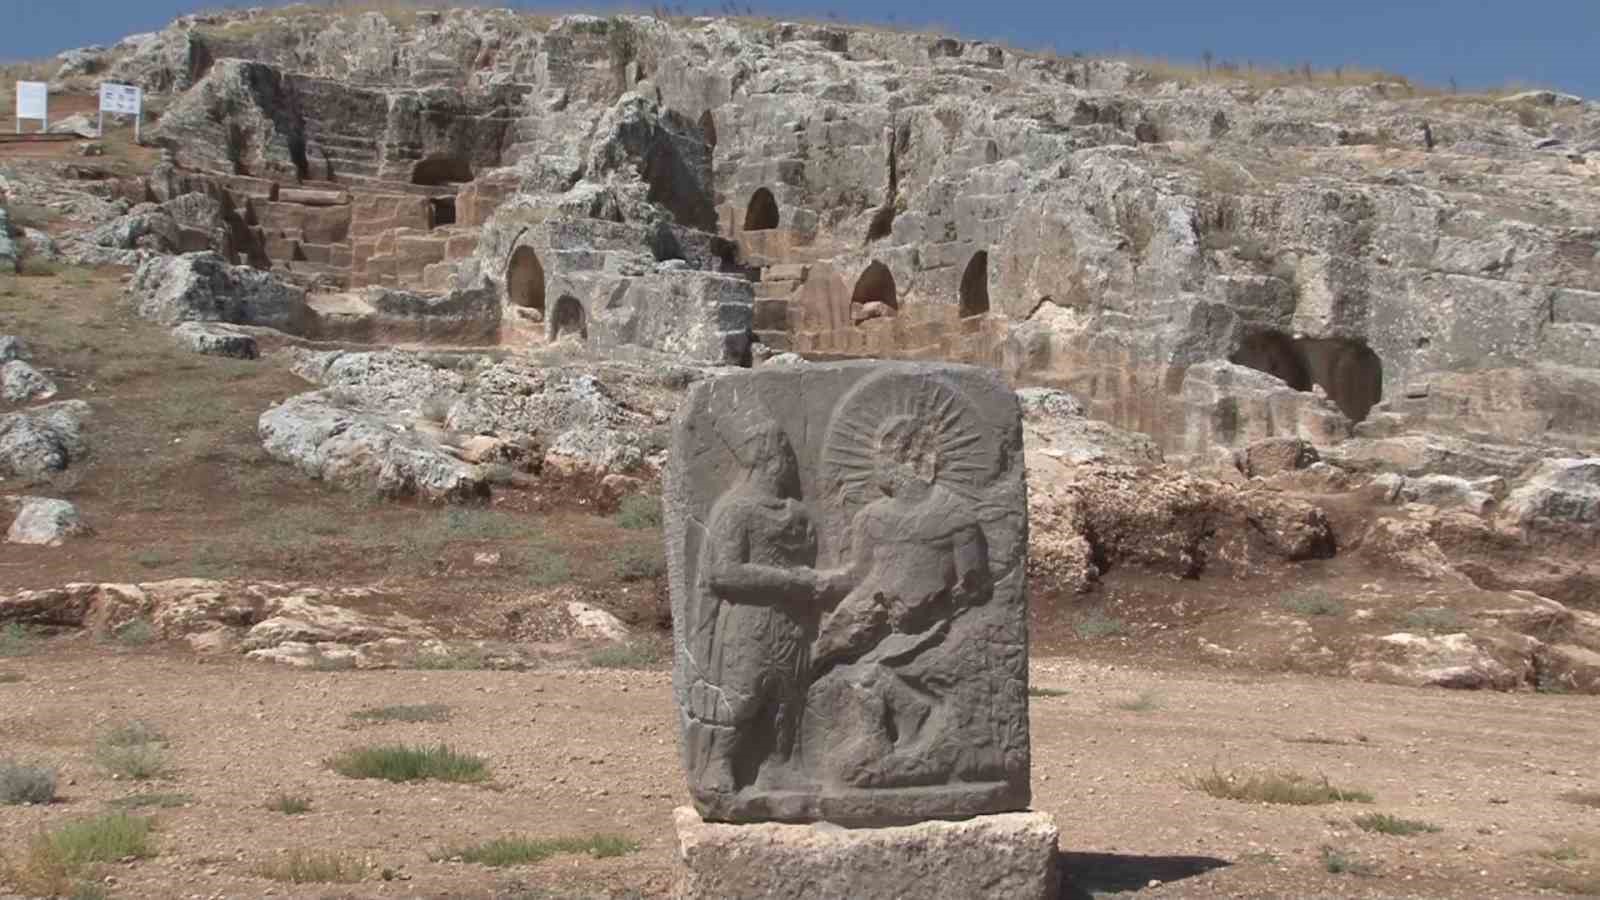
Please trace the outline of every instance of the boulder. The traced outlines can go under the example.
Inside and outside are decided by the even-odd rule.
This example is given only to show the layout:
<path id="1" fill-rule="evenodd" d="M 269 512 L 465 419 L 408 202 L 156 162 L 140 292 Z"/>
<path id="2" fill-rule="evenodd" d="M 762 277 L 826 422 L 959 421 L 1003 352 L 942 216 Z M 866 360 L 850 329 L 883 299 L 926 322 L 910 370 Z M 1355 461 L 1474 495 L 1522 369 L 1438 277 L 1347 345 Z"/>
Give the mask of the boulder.
<path id="1" fill-rule="evenodd" d="M 1241 467 L 1245 474 L 1252 477 L 1265 477 L 1306 468 L 1320 459 L 1314 447 L 1298 437 L 1281 437 L 1261 440 L 1250 444 L 1241 453 Z"/>
<path id="2" fill-rule="evenodd" d="M 1362 655 L 1350 664 L 1350 673 L 1355 677 L 1401 684 L 1474 690 L 1479 689 L 1509 690 L 1531 683 L 1535 674 L 1530 650 L 1538 643 L 1522 636 L 1499 639 L 1490 636 L 1461 633 L 1438 635 L 1421 635 L 1402 632 L 1367 639 Z"/>
<path id="3" fill-rule="evenodd" d="M 13 360 L 0 365 L 0 398 L 12 403 L 21 403 L 36 400 L 48 399 L 56 394 L 57 390 L 55 383 L 32 367 L 29 363 L 21 360 Z"/>
<path id="4" fill-rule="evenodd" d="M 141 316 L 170 325 L 186 321 L 217 321 L 226 323 L 269 327 L 292 334 L 303 333 L 308 314 L 305 292 L 268 273 L 228 264 L 219 254 L 210 251 L 150 259 L 138 267 L 128 290 Z"/>
<path id="5" fill-rule="evenodd" d="M 179 344 L 196 353 L 241 359 L 258 359 L 259 353 L 256 338 L 240 329 L 221 323 L 205 323 L 191 321 L 181 323 L 172 330 L 172 334 Z"/>
<path id="6" fill-rule="evenodd" d="M 0 414 L 0 475 L 38 476 L 66 469 L 70 463 L 88 454 L 88 444 L 82 434 L 82 422 L 89 414 L 90 406 L 82 400 L 68 400 L 8 414 Z"/>
<path id="7" fill-rule="evenodd" d="M 100 137 L 96 121 L 85 114 L 78 113 L 68 116 L 50 123 L 48 133 L 55 134 L 74 135 L 82 138 L 91 139 Z"/>
<path id="8" fill-rule="evenodd" d="M 1497 495 L 1504 491 L 1504 480 L 1496 476 L 1474 479 L 1467 479 L 1452 475 L 1432 474 L 1416 478 L 1402 478 L 1395 493 L 1396 499 L 1406 502 L 1424 503 L 1442 508 L 1460 507 L 1479 515 L 1487 514 L 1495 505 Z"/>
<path id="9" fill-rule="evenodd" d="M 90 535 L 93 531 L 83 524 L 74 505 L 62 500 L 34 497 L 23 497 L 18 512 L 6 535 L 7 543 L 59 546 L 70 536 Z"/>
<path id="10" fill-rule="evenodd" d="M 1524 526 L 1567 524 L 1592 526 L 1600 523 L 1600 457 L 1551 459 L 1542 461 L 1525 483 L 1512 492 L 1506 504 L 1507 513 Z"/>
<path id="11" fill-rule="evenodd" d="M 21 338 L 11 335 L 0 335 L 0 365 L 14 360 L 24 360 L 30 358 L 31 354 L 26 344 Z"/>
<path id="12" fill-rule="evenodd" d="M 388 497 L 410 497 L 461 502 L 486 498 L 491 490 L 480 468 L 461 461 L 442 444 L 436 435 L 420 430 L 404 418 L 342 405 L 335 391 L 320 391 L 296 396 L 262 413 L 257 428 L 265 451 L 274 458 L 292 464 L 311 477 L 350 488 L 371 490 Z"/>

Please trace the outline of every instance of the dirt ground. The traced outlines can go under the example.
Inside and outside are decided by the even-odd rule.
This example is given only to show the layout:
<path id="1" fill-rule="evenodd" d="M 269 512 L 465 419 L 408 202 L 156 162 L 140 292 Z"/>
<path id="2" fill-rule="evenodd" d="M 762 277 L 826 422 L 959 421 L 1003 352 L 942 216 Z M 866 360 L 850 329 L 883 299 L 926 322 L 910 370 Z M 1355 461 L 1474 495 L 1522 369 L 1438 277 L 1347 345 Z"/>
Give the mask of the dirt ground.
<path id="1" fill-rule="evenodd" d="M 184 806 L 156 810 L 158 856 L 96 873 L 116 898 L 225 897 L 659 897 L 668 893 L 676 864 L 670 811 L 687 800 L 676 754 L 669 674 L 661 671 L 489 672 L 307 672 L 163 648 L 113 649 L 77 636 L 48 640 L 32 654 L 0 661 L 0 670 L 23 678 L 0 687 L 0 755 L 61 767 L 63 799 L 45 807 L 8 807 L 0 818 L 0 848 L 12 855 L 40 828 L 106 810 L 109 801 L 143 792 L 183 793 Z M 1151 897 L 1515 897 L 1600 890 L 1600 811 L 1562 797 L 1600 788 L 1592 761 L 1600 730 L 1587 698 L 1428 691 L 1297 676 L 1220 677 L 1048 658 L 1034 661 L 1032 710 L 1034 806 L 1056 817 L 1069 898 L 1132 891 Z M 356 744 L 449 742 L 489 758 L 494 769 L 491 786 L 351 781 L 327 769 L 324 759 Z M 1298 807 L 1253 805 L 1211 798 L 1184 782 L 1213 771 L 1296 771 L 1374 794 L 1374 803 Z M 639 842 L 639 852 L 610 860 L 567 855 L 508 869 L 428 859 L 432 851 L 504 835 L 579 836 L 598 832 L 623 834 Z M 153 724 L 169 738 L 173 773 L 165 780 L 135 784 L 107 776 L 91 755 L 97 734 L 134 718 Z M 290 848 L 342 851 L 370 862 L 372 874 L 357 884 L 295 886 L 256 877 L 259 864 Z M 403 703 L 446 703 L 452 716 L 444 723 L 358 725 L 349 714 L 366 707 Z M 1408 837 L 1363 833 L 1349 819 L 1370 811 L 1427 821 L 1441 831 Z M 309 796 L 311 812 L 288 817 L 264 807 L 279 791 Z M 1329 874 L 1323 848 L 1341 853 L 1366 874 Z"/>

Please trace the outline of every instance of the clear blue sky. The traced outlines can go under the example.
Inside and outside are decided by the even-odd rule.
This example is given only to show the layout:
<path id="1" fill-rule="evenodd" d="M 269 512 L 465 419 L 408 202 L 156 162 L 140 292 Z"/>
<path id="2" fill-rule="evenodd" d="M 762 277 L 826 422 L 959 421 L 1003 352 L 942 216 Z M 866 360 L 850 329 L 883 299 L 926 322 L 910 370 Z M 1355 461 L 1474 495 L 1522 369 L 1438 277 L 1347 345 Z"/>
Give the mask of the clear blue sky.
<path id="1" fill-rule="evenodd" d="M 758 15 L 827 17 L 831 11 L 849 20 L 938 27 L 967 37 L 996 39 L 1021 46 L 1093 53 L 1122 52 L 1194 61 L 1208 48 L 1219 59 L 1255 60 L 1258 64 L 1288 65 L 1309 62 L 1320 69 L 1342 64 L 1388 70 L 1441 86 L 1453 78 L 1464 88 L 1499 86 L 1512 82 L 1548 86 L 1600 99 L 1600 0 L 1328 0 L 1312 3 L 1294 0 L 916 0 L 900 3 L 889 0 L 748 0 Z M 128 33 L 158 29 L 179 14 L 225 4 L 174 0 L 0 0 L 0 59 L 11 60 L 51 55 L 65 48 L 112 41 Z M 599 2 L 585 8 L 600 12 L 650 5 Z M 509 0 L 499 5 L 537 9 L 551 6 L 529 0 Z M 720 0 L 683 4 L 686 13 L 717 7 Z"/>

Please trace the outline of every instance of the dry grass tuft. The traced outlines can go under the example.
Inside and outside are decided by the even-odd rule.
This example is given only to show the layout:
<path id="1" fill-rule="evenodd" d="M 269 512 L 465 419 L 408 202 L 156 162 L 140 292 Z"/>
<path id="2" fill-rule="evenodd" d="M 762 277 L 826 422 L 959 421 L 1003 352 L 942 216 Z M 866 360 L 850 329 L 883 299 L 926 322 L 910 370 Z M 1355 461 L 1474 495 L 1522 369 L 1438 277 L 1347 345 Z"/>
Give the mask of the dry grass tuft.
<path id="1" fill-rule="evenodd" d="M 69 822 L 49 832 L 41 832 L 31 841 L 25 854 L 16 862 L 7 861 L 0 872 L 3 879 L 26 893 L 44 896 L 66 895 L 71 889 L 73 879 L 91 864 L 148 858 L 156 855 L 151 837 L 152 823 L 150 819 L 117 812 L 90 819 Z"/>
<path id="2" fill-rule="evenodd" d="M 261 877 L 278 882 L 294 884 L 346 884 L 359 882 L 365 877 L 370 867 L 366 862 L 348 855 L 335 852 L 320 852 L 295 849 L 258 866 L 255 873 Z"/>
<path id="3" fill-rule="evenodd" d="M 1364 831 L 1396 836 L 1410 836 L 1423 833 L 1436 833 L 1442 830 L 1440 827 L 1424 821 L 1401 818 L 1382 813 L 1372 813 L 1352 818 L 1353 825 Z"/>
<path id="4" fill-rule="evenodd" d="M 1289 805 L 1317 805 L 1348 802 L 1369 803 L 1373 801 L 1373 795 L 1365 790 L 1344 789 L 1333 786 L 1325 776 L 1315 778 L 1291 772 L 1273 773 L 1225 773 L 1215 770 L 1208 774 L 1186 782 L 1187 786 L 1218 798 L 1250 803 Z"/>
<path id="5" fill-rule="evenodd" d="M 429 747 L 401 745 L 373 746 L 349 749 L 328 760 L 327 765 L 337 773 L 354 779 L 377 779 L 400 783 L 430 780 L 463 783 L 475 783 L 489 780 L 490 772 L 487 760 L 475 755 L 460 753 L 443 744 Z"/>
<path id="6" fill-rule="evenodd" d="M 456 860 L 493 867 L 505 867 L 539 862 L 558 854 L 586 854 L 596 858 L 619 857 L 639 850 L 639 843 L 623 836 L 611 834 L 596 834 L 579 838 L 538 839 L 519 836 L 497 838 L 483 843 L 440 851 L 432 855 L 433 860 Z"/>

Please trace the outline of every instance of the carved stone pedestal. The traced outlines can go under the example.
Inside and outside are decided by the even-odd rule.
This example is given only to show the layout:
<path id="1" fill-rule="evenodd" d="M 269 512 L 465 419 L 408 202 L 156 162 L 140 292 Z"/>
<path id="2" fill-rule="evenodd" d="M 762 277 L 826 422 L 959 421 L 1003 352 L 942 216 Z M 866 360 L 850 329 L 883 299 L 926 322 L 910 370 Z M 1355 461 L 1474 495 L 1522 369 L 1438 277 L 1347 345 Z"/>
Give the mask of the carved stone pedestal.
<path id="1" fill-rule="evenodd" d="M 989 815 L 958 821 L 929 821 L 911 825 L 879 828 L 846 828 L 829 824 L 724 824 L 704 821 L 692 808 L 683 807 L 674 811 L 683 871 L 673 896 L 682 900 L 742 900 L 746 898 L 790 898 L 808 900 L 875 900 L 879 898 L 959 898 L 963 900 L 1044 900 L 1057 896 L 1057 829 L 1051 817 L 1042 813 L 1013 813 Z"/>

